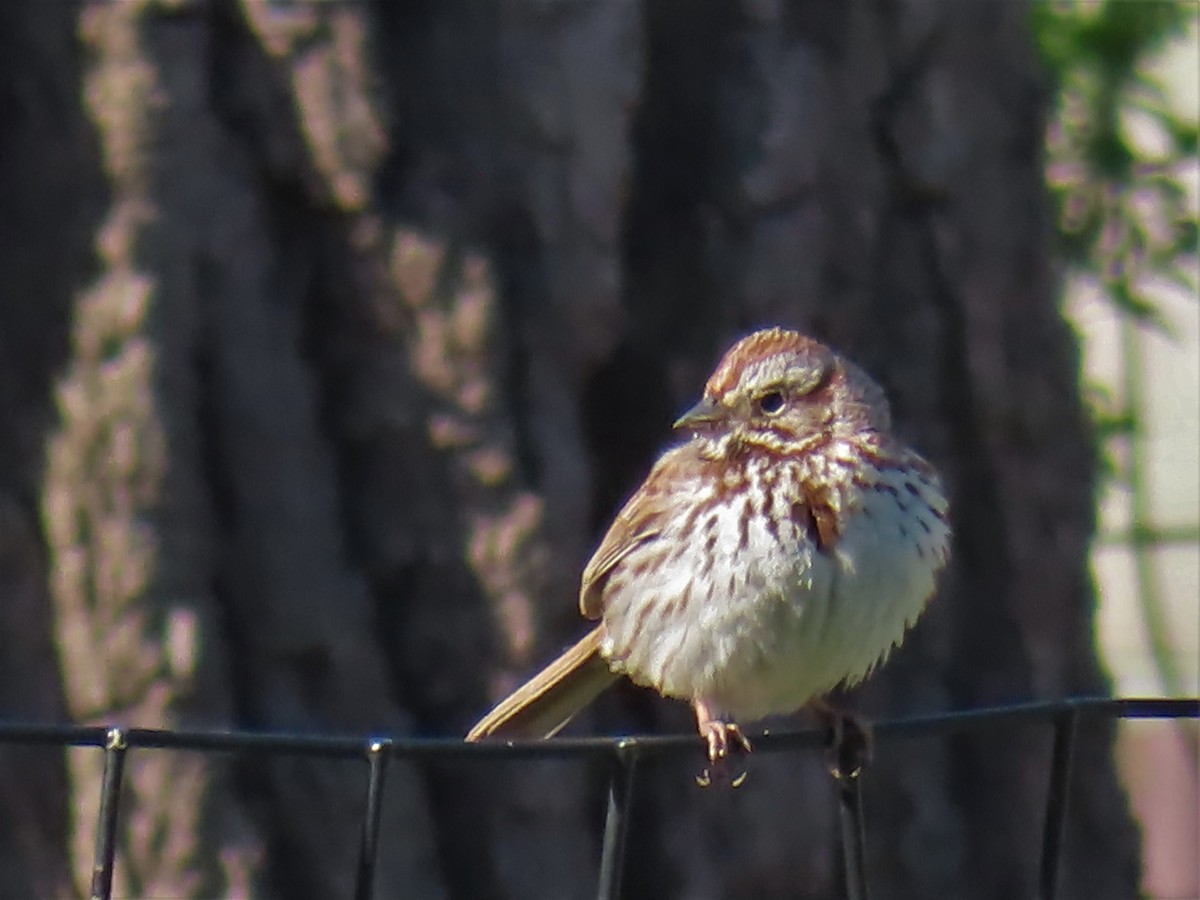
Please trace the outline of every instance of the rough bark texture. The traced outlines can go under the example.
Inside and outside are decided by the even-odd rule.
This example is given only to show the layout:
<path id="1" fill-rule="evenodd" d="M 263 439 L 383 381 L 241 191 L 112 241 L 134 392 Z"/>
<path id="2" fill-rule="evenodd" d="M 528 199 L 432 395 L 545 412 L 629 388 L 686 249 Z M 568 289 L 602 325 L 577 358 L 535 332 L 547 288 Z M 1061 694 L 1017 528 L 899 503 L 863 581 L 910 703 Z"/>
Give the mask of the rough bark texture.
<path id="1" fill-rule="evenodd" d="M 693 398 L 721 348 L 748 328 L 772 322 L 803 327 L 845 351 L 886 384 L 902 431 L 946 472 L 956 514 L 955 562 L 929 615 L 858 701 L 865 711 L 891 715 L 1104 691 L 1094 655 L 1086 549 L 1092 526 L 1092 456 L 1078 394 L 1074 340 L 1056 310 L 1041 172 L 1043 101 L 1022 5 L 1009 2 L 745 3 L 477 0 L 460 3 L 22 2 L 0 11 L 0 716 L 161 726 L 454 735 L 534 665 L 576 634 L 575 581 L 598 531 L 665 441 L 671 414 Z M 345 896 L 353 879 L 363 766 L 134 752 L 129 765 L 118 891 L 133 896 Z M 391 770 L 379 896 L 561 898 L 593 894 L 604 774 L 568 764 L 505 763 L 502 771 L 448 764 Z M 876 898 L 1032 896 L 1049 751 L 1048 731 L 1029 727 L 884 745 L 867 778 L 869 869 Z M 756 758 L 749 785 L 735 793 L 695 789 L 696 758 L 645 770 L 630 845 L 629 898 L 825 897 L 837 892 L 832 797 L 817 755 Z M 100 758 L 0 748 L 0 884 L 14 896 L 61 896 L 87 887 Z M 1139 842 L 1113 771 L 1110 728 L 1082 732 L 1061 893 L 1068 898 L 1125 898 L 1137 891 Z M 579 730 L 689 729 L 687 710 L 622 687 Z"/>

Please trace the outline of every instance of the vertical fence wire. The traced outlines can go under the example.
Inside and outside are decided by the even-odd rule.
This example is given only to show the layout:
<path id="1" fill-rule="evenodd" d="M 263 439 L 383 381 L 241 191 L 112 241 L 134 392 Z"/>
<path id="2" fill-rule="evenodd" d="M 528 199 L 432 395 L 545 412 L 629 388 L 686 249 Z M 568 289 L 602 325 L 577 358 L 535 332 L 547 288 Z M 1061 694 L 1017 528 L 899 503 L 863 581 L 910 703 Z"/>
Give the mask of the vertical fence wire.
<path id="1" fill-rule="evenodd" d="M 597 892 L 598 900 L 617 900 L 620 895 L 626 852 L 626 841 L 629 824 L 629 812 L 637 760 L 637 743 L 626 739 L 618 742 L 615 748 L 608 792 L 608 799 Z"/>
<path id="2" fill-rule="evenodd" d="M 861 783 L 861 772 L 853 775 L 842 775 L 835 778 L 838 794 L 842 852 L 844 867 L 846 900 L 871 900 L 866 874 L 865 853 L 865 824 L 863 814 Z"/>
<path id="3" fill-rule="evenodd" d="M 112 887 L 120 793 L 127 747 L 126 734 L 121 728 L 113 727 L 107 731 L 104 749 L 104 763 L 90 894 L 92 900 L 111 900 Z"/>
<path id="4" fill-rule="evenodd" d="M 1052 900 L 1056 897 L 1064 832 L 1066 827 L 1067 811 L 1078 714 L 1075 709 L 1069 709 L 1056 716 L 1054 723 L 1054 737 L 1044 825 L 1039 877 L 1039 900 Z"/>
<path id="5" fill-rule="evenodd" d="M 388 763 L 392 754 L 393 742 L 388 739 L 371 740 L 367 748 L 369 771 L 365 810 L 361 833 L 360 846 L 354 894 L 355 900 L 371 900 L 374 894 L 375 873 L 379 850 L 379 839 L 383 797 Z"/>

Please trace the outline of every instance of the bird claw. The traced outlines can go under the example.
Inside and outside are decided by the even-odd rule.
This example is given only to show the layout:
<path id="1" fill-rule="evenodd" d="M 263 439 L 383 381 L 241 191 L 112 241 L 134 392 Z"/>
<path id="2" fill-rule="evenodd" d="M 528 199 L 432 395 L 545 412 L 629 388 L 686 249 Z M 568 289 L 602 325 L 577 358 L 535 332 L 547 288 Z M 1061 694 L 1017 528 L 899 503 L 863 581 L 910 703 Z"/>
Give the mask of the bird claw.
<path id="1" fill-rule="evenodd" d="M 834 712 L 828 717 L 827 724 L 826 750 L 829 772 L 840 783 L 852 781 L 858 778 L 871 759 L 873 742 L 869 727 L 865 723 L 853 716 Z"/>
<path id="2" fill-rule="evenodd" d="M 728 778 L 724 765 L 717 765 L 706 768 L 695 777 L 696 784 L 702 788 L 707 788 L 715 784 L 727 783 L 731 789 L 736 789 L 742 786 L 748 778 L 748 771 L 744 770 L 732 778 Z"/>
<path id="3" fill-rule="evenodd" d="M 751 751 L 751 743 L 737 724 L 717 721 L 706 721 L 701 729 L 706 742 L 709 764 L 696 778 L 697 785 L 705 788 L 718 783 L 728 783 L 733 790 L 744 784 L 748 776 L 748 770 L 744 769 L 735 777 L 729 778 L 728 766 L 731 750 L 736 749 L 748 755 Z"/>

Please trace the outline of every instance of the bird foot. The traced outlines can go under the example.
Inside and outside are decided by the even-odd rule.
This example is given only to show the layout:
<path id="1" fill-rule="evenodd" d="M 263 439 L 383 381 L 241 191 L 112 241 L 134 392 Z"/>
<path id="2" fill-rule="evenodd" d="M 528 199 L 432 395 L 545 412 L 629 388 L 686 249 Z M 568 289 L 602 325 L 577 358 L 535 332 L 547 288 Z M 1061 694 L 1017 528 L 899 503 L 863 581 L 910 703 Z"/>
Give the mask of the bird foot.
<path id="1" fill-rule="evenodd" d="M 700 731 L 706 742 L 709 764 L 696 778 L 697 784 L 703 787 L 727 783 L 732 788 L 739 788 L 745 781 L 749 772 L 743 767 L 738 775 L 731 776 L 729 766 L 731 749 L 747 754 L 751 752 L 751 743 L 737 724 L 713 720 L 707 720 L 700 723 Z"/>
<path id="2" fill-rule="evenodd" d="M 818 704 L 812 708 L 826 730 L 825 746 L 828 769 L 837 782 L 847 782 L 858 778 L 871 759 L 873 740 L 869 724 L 856 716 L 838 711 L 825 704 Z"/>

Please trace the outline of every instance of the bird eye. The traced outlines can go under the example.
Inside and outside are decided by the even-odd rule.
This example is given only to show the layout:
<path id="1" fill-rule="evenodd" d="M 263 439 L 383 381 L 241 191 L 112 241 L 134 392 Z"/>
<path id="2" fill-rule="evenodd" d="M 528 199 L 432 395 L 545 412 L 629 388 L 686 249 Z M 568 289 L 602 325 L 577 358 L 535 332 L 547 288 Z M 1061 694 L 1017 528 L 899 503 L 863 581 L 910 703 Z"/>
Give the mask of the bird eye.
<path id="1" fill-rule="evenodd" d="M 776 414 L 782 410 L 786 401 L 781 391 L 771 391 L 761 396 L 758 401 L 758 406 L 761 411 L 768 415 L 772 415 Z"/>

